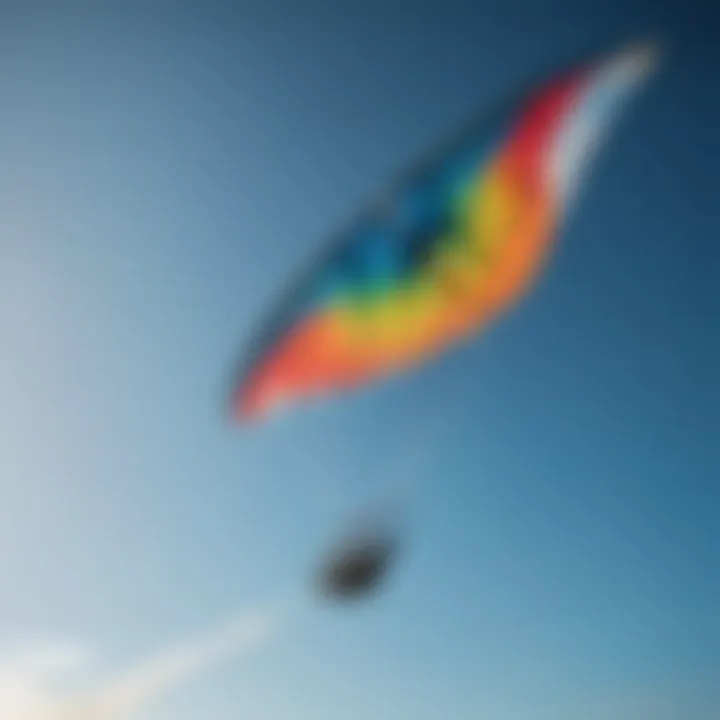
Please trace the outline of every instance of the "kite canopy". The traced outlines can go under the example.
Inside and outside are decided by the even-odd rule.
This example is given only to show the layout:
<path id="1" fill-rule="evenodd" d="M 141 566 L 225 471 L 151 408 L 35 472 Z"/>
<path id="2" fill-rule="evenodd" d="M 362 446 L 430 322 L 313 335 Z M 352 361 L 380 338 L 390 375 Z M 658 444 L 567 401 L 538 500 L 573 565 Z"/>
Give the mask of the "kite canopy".
<path id="1" fill-rule="evenodd" d="M 572 69 L 530 92 L 492 122 L 478 122 L 458 140 L 396 186 L 388 201 L 370 211 L 334 244 L 331 253 L 316 264 L 282 306 L 281 313 L 266 325 L 232 400 L 237 419 L 253 420 L 280 404 L 355 387 L 417 365 L 478 331 L 527 292 L 543 267 L 549 249 L 584 176 L 584 170 L 622 106 L 655 67 L 656 48 L 643 43 L 603 60 Z"/>

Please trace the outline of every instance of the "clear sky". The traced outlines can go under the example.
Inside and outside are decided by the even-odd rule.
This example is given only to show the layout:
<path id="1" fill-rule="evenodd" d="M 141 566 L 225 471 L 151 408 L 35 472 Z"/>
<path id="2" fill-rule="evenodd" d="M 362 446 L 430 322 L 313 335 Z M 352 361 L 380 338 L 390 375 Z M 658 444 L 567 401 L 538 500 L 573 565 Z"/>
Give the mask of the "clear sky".
<path id="1" fill-rule="evenodd" d="M 710 223 L 718 94 L 709 2 L 560 0 L 499 2 L 368 0 L 362 3 L 274 0 L 81 3 L 70 1 L 0 4 L 0 652 L 46 638 L 79 638 L 97 649 L 100 673 L 260 602 L 302 587 L 337 526 L 399 474 L 423 466 L 423 490 L 415 498 L 409 542 L 388 590 L 367 606 L 346 613 L 320 608 L 256 657 L 226 663 L 151 709 L 154 720 L 431 720 L 712 720 L 720 705 L 720 490 L 717 483 L 717 377 L 713 366 L 720 302 L 710 280 L 718 255 Z M 293 270 L 386 179 L 478 108 L 586 52 L 609 50 L 648 33 L 666 41 L 665 69 L 633 105 L 600 160 L 562 237 L 551 268 L 530 300 L 481 339 L 419 371 L 366 392 L 246 433 L 230 425 L 225 414 L 228 376 L 255 324 Z"/>

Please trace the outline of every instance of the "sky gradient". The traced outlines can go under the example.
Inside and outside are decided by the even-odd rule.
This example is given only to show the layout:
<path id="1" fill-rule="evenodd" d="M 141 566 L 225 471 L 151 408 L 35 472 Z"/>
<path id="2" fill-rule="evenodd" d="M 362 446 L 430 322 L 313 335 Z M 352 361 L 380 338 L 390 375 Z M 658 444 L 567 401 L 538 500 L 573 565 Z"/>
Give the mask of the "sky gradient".
<path id="1" fill-rule="evenodd" d="M 346 613 L 319 607 L 258 657 L 224 665 L 151 709 L 153 720 L 242 717 L 254 720 L 522 720 L 713 720 L 720 705 L 720 490 L 717 483 L 717 316 L 720 304 L 712 279 L 718 256 L 711 222 L 718 97 L 709 3 L 700 2 L 400 2 L 138 2 L 80 3 L 1 4 L 0 263 L 0 656 L 28 643 L 78 638 L 98 651 L 89 673 L 105 673 L 251 606 L 301 589 L 336 528 L 399 475 L 421 473 L 405 555 L 388 590 L 367 606 Z M 240 351 L 290 273 L 392 175 L 481 107 L 576 58 L 650 35 L 666 42 L 665 67 L 632 106 L 598 161 L 543 281 L 522 307 L 475 342 L 395 381 L 248 432 L 231 426 L 226 415 L 228 383 Z"/>

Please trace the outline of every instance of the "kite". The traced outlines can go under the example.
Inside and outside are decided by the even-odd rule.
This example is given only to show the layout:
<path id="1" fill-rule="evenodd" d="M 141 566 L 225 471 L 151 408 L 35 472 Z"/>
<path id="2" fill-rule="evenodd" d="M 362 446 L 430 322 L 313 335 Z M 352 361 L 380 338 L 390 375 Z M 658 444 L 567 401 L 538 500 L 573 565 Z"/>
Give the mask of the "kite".
<path id="1" fill-rule="evenodd" d="M 625 103 L 653 71 L 658 53 L 652 44 L 638 44 L 608 57 L 582 64 L 548 79 L 503 108 L 495 117 L 476 121 L 422 165 L 407 173 L 341 234 L 280 305 L 280 312 L 264 325 L 232 395 L 233 416 L 239 421 L 254 421 L 279 406 L 360 387 L 416 366 L 479 333 L 527 294 L 545 266 L 550 251 L 586 175 L 585 171 Z"/>

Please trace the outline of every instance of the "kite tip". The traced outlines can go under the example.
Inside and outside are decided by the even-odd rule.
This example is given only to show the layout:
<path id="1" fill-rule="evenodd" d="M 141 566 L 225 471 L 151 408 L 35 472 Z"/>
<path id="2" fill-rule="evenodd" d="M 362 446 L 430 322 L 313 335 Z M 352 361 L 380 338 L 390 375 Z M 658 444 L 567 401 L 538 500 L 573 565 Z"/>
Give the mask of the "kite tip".
<path id="1" fill-rule="evenodd" d="M 250 425 L 262 421 L 268 421 L 283 416 L 291 406 L 291 402 L 279 394 L 273 395 L 251 391 L 240 392 L 233 399 L 231 406 L 231 420 L 236 425 Z"/>
<path id="2" fill-rule="evenodd" d="M 250 398 L 242 393 L 239 392 L 233 395 L 230 405 L 229 413 L 231 422 L 237 425 L 246 425 L 257 419 L 260 414 L 259 409 L 250 400 Z"/>
<path id="3" fill-rule="evenodd" d="M 662 59 L 664 49 L 663 44 L 659 39 L 653 37 L 649 37 L 634 42 L 629 46 L 623 54 L 628 64 L 632 66 L 636 73 L 641 76 L 649 75 L 657 69 Z"/>

